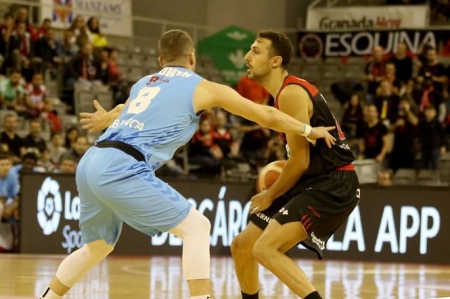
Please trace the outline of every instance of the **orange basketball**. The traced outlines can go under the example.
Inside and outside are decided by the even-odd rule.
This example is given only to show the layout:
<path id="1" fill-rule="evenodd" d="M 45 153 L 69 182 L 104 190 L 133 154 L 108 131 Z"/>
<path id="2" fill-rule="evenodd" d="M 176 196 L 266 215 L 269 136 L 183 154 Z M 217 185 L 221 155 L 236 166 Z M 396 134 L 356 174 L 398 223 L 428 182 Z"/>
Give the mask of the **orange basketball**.
<path id="1" fill-rule="evenodd" d="M 260 192 L 264 190 L 266 190 L 277 180 L 280 175 L 282 170 L 286 163 L 286 160 L 279 160 L 270 163 L 261 169 L 258 176 L 256 187 L 258 192 Z"/>

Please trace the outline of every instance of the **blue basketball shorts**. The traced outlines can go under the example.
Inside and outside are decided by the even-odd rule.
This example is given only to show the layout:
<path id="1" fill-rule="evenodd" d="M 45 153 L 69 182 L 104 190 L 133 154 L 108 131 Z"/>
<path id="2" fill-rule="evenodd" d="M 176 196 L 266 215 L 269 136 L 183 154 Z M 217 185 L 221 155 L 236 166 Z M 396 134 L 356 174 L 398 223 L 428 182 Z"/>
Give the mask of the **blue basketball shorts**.
<path id="1" fill-rule="evenodd" d="M 85 153 L 78 166 L 76 174 L 76 181 L 80 199 L 80 225 L 83 241 L 87 243 L 102 239 L 112 245 L 116 243 L 120 235 L 123 222 L 143 233 L 153 236 L 161 232 L 166 232 L 174 228 L 186 218 L 190 210 L 191 206 L 183 196 L 170 186 L 155 176 L 154 171 L 144 162 L 139 162 L 127 154 L 115 148 L 102 148 L 92 147 Z"/>

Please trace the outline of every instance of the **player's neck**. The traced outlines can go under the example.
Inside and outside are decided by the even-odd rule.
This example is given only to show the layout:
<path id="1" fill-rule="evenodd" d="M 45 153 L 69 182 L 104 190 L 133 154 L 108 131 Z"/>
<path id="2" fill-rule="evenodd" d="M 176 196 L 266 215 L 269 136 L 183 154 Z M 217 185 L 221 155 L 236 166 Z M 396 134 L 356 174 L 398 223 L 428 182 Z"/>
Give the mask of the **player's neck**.
<path id="1" fill-rule="evenodd" d="M 267 91 L 268 92 L 272 95 L 275 99 L 279 91 L 283 84 L 285 78 L 289 75 L 287 71 L 285 70 L 274 70 L 266 77 L 260 82 Z"/>

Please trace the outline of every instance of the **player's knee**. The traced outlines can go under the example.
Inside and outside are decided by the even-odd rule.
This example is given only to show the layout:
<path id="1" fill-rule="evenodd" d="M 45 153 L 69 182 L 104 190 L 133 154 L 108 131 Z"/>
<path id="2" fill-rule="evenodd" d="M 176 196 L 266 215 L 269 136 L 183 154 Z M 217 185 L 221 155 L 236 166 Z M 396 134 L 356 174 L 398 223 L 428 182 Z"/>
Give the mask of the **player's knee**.
<path id="1" fill-rule="evenodd" d="M 106 240 L 99 240 L 92 242 L 88 243 L 83 246 L 86 253 L 88 257 L 89 258 L 94 261 L 100 261 L 110 254 L 113 250 L 114 246 L 109 244 L 104 241 Z"/>
<path id="2" fill-rule="evenodd" d="M 231 252 L 233 256 L 242 255 L 251 255 L 252 253 L 252 244 L 246 241 L 244 237 L 240 234 L 238 234 L 233 240 L 231 244 Z"/>
<path id="3" fill-rule="evenodd" d="M 211 229 L 211 224 L 208 218 L 198 212 L 197 216 L 196 217 L 195 227 L 193 228 L 191 233 L 206 235 L 209 237 Z"/>
<path id="4" fill-rule="evenodd" d="M 264 243 L 260 237 L 255 243 L 251 251 L 253 256 L 255 260 L 262 264 L 270 259 L 270 258 L 272 254 L 271 248 Z"/>

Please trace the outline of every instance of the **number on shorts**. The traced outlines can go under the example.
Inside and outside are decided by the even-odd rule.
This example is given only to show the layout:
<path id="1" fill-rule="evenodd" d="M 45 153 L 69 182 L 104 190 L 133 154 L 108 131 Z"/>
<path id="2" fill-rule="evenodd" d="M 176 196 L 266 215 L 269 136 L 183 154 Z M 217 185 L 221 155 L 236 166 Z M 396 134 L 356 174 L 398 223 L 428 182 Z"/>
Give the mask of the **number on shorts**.
<path id="1" fill-rule="evenodd" d="M 143 87 L 139 92 L 136 98 L 132 101 L 131 101 L 127 114 L 138 114 L 142 112 L 147 109 L 151 102 L 156 96 L 160 91 L 161 87 Z"/>

